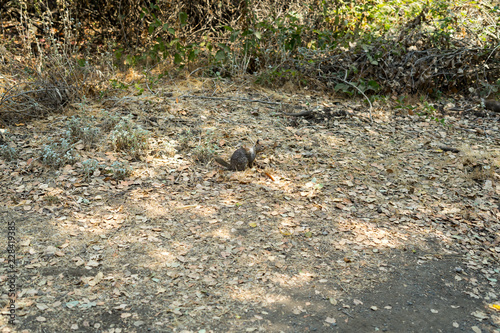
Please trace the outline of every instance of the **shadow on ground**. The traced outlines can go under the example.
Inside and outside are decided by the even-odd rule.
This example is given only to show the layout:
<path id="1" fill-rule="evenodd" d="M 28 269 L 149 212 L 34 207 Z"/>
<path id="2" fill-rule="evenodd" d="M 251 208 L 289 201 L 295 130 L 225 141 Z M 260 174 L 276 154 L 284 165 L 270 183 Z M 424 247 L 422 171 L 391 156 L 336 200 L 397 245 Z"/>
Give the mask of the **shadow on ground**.
<path id="1" fill-rule="evenodd" d="M 460 268 L 464 265 L 458 257 L 452 256 L 445 258 L 422 261 L 420 255 L 404 252 L 391 254 L 396 258 L 387 268 L 392 271 L 387 282 L 373 285 L 372 289 L 359 292 L 345 289 L 340 299 L 327 299 L 321 296 L 321 289 L 338 288 L 338 286 L 318 285 L 307 288 L 293 289 L 288 290 L 288 302 L 276 305 L 263 311 L 269 313 L 264 318 L 269 324 L 263 326 L 267 331 L 278 332 L 368 332 L 472 332 L 474 326 L 484 332 L 498 332 L 499 328 L 493 322 L 476 320 L 472 313 L 485 310 L 487 305 L 482 300 L 471 297 L 467 292 L 469 282 L 483 279 L 474 271 Z M 376 276 L 371 277 L 376 280 Z"/>

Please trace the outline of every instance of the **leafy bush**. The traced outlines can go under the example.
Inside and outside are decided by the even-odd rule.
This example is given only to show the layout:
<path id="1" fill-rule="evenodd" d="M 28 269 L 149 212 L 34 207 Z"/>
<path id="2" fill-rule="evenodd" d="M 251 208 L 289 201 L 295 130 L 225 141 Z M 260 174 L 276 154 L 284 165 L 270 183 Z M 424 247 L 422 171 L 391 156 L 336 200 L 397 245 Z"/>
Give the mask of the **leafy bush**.
<path id="1" fill-rule="evenodd" d="M 111 140 L 113 148 L 117 151 L 124 151 L 128 153 L 132 158 L 137 159 L 144 153 L 148 146 L 148 142 L 149 132 L 143 129 L 137 125 L 134 125 L 130 119 L 124 118 L 117 124 L 115 128 L 111 134 Z"/>
<path id="2" fill-rule="evenodd" d="M 55 142 L 49 145 L 45 145 L 42 149 L 40 156 L 41 162 L 46 165 L 56 169 L 68 164 L 74 164 L 77 160 L 76 153 L 75 155 L 74 149 L 71 143 L 65 139 L 62 139 L 60 143 Z"/>
<path id="3" fill-rule="evenodd" d="M 116 161 L 111 165 L 111 169 L 113 174 L 113 178 L 119 180 L 125 179 L 127 177 L 131 174 L 132 170 L 126 163 L 118 161 Z"/>
<path id="4" fill-rule="evenodd" d="M 196 72 L 220 78 L 249 73 L 259 74 L 258 83 L 280 87 L 286 79 L 296 80 L 312 89 L 319 87 L 349 94 L 409 94 L 422 93 L 437 97 L 447 92 L 473 96 L 488 96 L 500 92 L 500 68 L 498 64 L 500 8 L 494 1 L 445 1 L 397 0 L 325 1 L 307 0 L 299 2 L 269 1 L 230 1 L 221 6 L 219 2 L 201 1 L 187 2 L 179 0 L 148 3 L 143 7 L 125 2 L 118 12 L 112 0 L 98 2 L 74 2 L 57 11 L 28 1 L 13 1 L 14 10 L 0 9 L 0 15 L 5 14 L 13 23 L 6 31 L 15 35 L 13 46 L 36 60 L 26 66 L 20 62 L 7 68 L 22 68 L 27 79 L 23 85 L 12 79 L 0 101 L 6 115 L 32 114 L 37 115 L 60 109 L 69 103 L 95 90 L 95 84 L 90 79 L 101 73 L 89 65 L 90 60 L 82 56 L 79 47 L 87 47 L 86 51 L 98 50 L 102 57 L 113 57 L 109 65 L 142 66 L 145 82 L 124 83 L 107 78 L 103 81 L 118 89 L 136 88 L 138 94 L 145 92 L 144 83 L 150 88 L 171 70 L 186 69 L 190 75 Z M 110 33 L 90 35 L 85 33 L 91 25 L 94 30 Z M 30 30 L 34 27 L 43 27 L 35 33 Z"/>
<path id="5" fill-rule="evenodd" d="M 99 169 L 99 164 L 97 160 L 93 159 L 89 159 L 82 162 L 82 169 L 84 177 L 87 180 L 91 178 L 95 171 Z"/>
<path id="6" fill-rule="evenodd" d="M 99 136 L 100 132 L 98 128 L 94 127 L 94 126 L 91 122 L 92 119 L 86 118 L 78 118 L 73 116 L 67 123 L 68 129 L 67 133 L 67 137 L 73 142 L 82 141 L 85 147 L 89 148 L 99 141 Z"/>
<path id="7" fill-rule="evenodd" d="M 287 82 L 292 82 L 300 86 L 307 86 L 308 82 L 301 73 L 296 70 L 290 69 L 273 68 L 268 70 L 262 71 L 257 77 L 255 81 L 259 85 L 271 87 L 276 86 L 283 86 Z"/>

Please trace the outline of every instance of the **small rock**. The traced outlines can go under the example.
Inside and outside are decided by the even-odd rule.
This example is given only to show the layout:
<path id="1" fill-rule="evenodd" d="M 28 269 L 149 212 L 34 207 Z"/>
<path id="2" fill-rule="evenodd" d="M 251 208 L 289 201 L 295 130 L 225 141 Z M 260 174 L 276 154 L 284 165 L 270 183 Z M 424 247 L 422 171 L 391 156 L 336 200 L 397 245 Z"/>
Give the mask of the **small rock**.
<path id="1" fill-rule="evenodd" d="M 362 306 L 363 302 L 357 299 L 354 299 L 353 302 L 355 305 L 360 305 L 361 304 Z"/>

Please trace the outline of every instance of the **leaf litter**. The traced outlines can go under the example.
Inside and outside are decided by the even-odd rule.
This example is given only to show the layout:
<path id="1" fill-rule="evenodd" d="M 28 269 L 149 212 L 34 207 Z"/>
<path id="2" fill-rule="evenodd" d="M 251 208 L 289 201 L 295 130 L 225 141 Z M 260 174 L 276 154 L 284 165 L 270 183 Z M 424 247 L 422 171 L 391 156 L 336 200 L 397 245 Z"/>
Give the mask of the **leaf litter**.
<path id="1" fill-rule="evenodd" d="M 499 213 L 500 176 L 498 115 L 486 119 L 467 114 L 445 114 L 446 126 L 423 116 L 405 114 L 375 102 L 372 123 L 362 101 L 340 100 L 310 92 L 288 94 L 251 87 L 220 86 L 220 94 L 237 100 L 185 99 L 183 95 L 212 96 L 206 81 L 185 82 L 155 95 L 129 97 L 87 107 L 89 114 L 99 115 L 102 109 L 133 114 L 135 121 L 152 133 L 148 155 L 141 161 L 130 161 L 134 171 L 127 180 L 114 180 L 99 172 L 85 180 L 77 164 L 50 171 L 34 159 L 48 132 L 63 134 L 66 114 L 11 129 L 12 144 L 21 149 L 16 162 L 0 161 L 2 221 L 15 221 L 18 239 L 19 287 L 17 299 L 19 327 L 29 332 L 41 329 L 100 330 L 104 332 L 161 331 L 229 331 L 350 330 L 365 324 L 394 331 L 403 329 L 407 309 L 425 298 L 420 317 L 432 315 L 441 318 L 429 325 L 447 331 L 457 327 L 488 332 L 499 328 L 500 318 L 494 304 L 498 303 L 498 287 L 500 250 Z M 212 160 L 214 154 L 227 158 L 240 144 L 251 145 L 259 138 L 270 147 L 256 159 L 257 167 L 241 172 L 222 171 Z M 322 113 L 318 119 L 287 117 L 276 104 L 246 104 L 237 98 L 287 103 L 305 108 L 310 105 L 343 111 Z M 128 160 L 127 155 L 96 148 L 84 154 L 100 161 Z M 431 281 L 423 291 L 417 277 Z M 0 272 L 0 279 L 5 280 L 5 270 Z"/>

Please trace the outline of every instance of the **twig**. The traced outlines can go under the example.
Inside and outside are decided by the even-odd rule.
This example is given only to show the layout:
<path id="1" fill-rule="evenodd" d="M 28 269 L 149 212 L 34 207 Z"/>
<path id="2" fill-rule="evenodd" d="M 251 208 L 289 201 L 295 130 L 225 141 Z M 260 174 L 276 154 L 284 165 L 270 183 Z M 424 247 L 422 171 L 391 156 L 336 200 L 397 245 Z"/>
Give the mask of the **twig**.
<path id="1" fill-rule="evenodd" d="M 34 90 L 24 91 L 18 94 L 9 96 L 4 99 L 3 97 L 1 101 L 1 103 L 5 102 L 17 97 L 30 94 L 32 93 L 43 92 L 48 90 L 50 89 L 49 88 L 43 88 L 44 89 L 40 89 Z M 54 88 L 50 88 L 51 89 L 55 89 Z"/>
<path id="2" fill-rule="evenodd" d="M 370 106 L 369 112 L 370 120 L 373 124 L 372 113 L 372 104 L 370 100 L 362 90 L 361 90 L 355 85 L 342 78 L 334 77 L 329 77 L 335 80 L 339 80 L 353 87 L 361 93 L 365 98 L 368 102 Z M 347 76 L 347 70 L 345 76 L 346 78 Z"/>
<path id="3" fill-rule="evenodd" d="M 148 82 L 148 78 L 146 74 L 144 72 L 145 83 L 147 88 L 151 94 L 155 95 L 157 94 L 153 92 L 150 88 Z"/>
<path id="4" fill-rule="evenodd" d="M 341 311 L 348 316 L 352 318 L 353 318 L 353 316 L 345 310 Z"/>
<path id="5" fill-rule="evenodd" d="M 198 67 L 198 68 L 191 72 L 188 76 L 190 77 L 191 76 L 198 71 L 202 69 L 204 69 L 207 67 Z"/>
<path id="6" fill-rule="evenodd" d="M 272 102 L 265 101 L 261 100 L 254 100 L 246 98 L 223 97 L 211 97 L 205 96 L 187 95 L 183 95 L 177 98 L 192 98 L 199 99 L 220 100 L 226 100 L 239 101 L 253 103 L 259 103 L 271 105 L 276 105 L 280 106 L 285 104 L 284 103 Z"/>
<path id="7" fill-rule="evenodd" d="M 448 151 L 449 151 L 453 153 L 459 153 L 460 151 L 461 150 L 452 147 L 442 146 L 438 147 L 445 152 Z"/>

